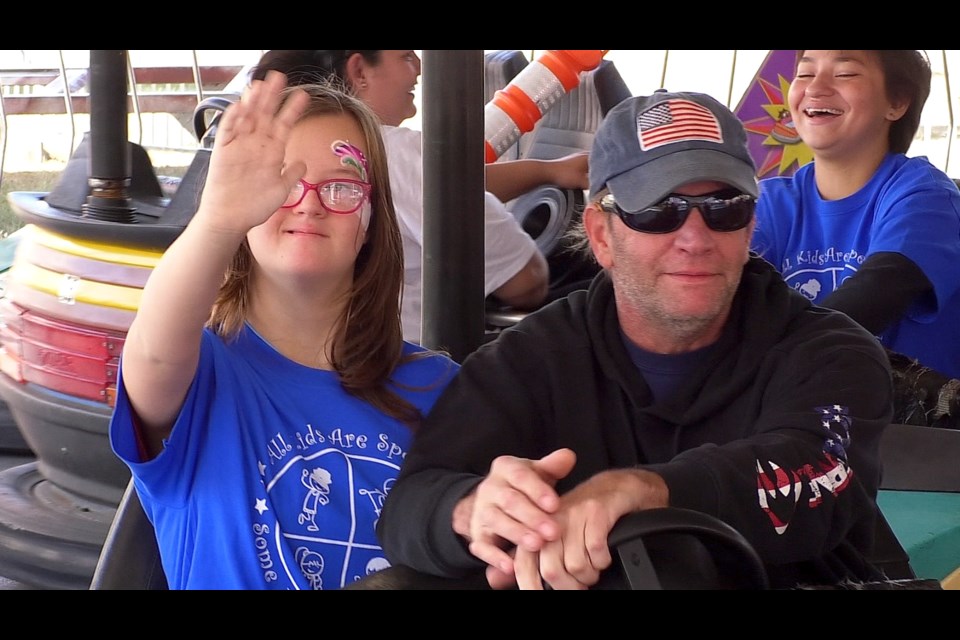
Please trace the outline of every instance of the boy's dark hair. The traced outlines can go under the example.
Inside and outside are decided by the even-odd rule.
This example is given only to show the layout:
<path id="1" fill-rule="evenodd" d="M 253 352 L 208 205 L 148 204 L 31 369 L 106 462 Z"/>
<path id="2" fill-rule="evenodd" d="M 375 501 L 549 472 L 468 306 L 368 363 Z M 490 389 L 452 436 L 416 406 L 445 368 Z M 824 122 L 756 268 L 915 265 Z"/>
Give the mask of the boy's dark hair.
<path id="1" fill-rule="evenodd" d="M 932 72 L 929 61 L 924 53 L 918 50 L 877 50 L 885 77 L 887 94 L 892 100 L 908 100 L 910 105 L 904 116 L 892 124 L 889 133 L 889 146 L 891 151 L 897 153 L 907 153 L 919 127 L 921 114 L 930 92 Z"/>

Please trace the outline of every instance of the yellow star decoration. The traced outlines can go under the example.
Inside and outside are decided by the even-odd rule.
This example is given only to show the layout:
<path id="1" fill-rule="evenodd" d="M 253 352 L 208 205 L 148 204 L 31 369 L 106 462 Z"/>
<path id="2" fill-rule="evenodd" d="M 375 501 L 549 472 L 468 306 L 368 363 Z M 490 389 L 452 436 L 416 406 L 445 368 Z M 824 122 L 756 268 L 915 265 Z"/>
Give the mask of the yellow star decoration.
<path id="1" fill-rule="evenodd" d="M 813 160 L 813 154 L 807 145 L 803 143 L 796 131 L 785 97 L 791 81 L 778 73 L 779 88 L 761 78 L 757 79 L 769 103 L 762 105 L 763 110 L 768 114 L 768 118 L 758 118 L 744 122 L 745 129 L 750 133 L 764 135 L 763 146 L 772 147 L 757 172 L 758 177 L 762 177 L 776 169 L 779 175 L 786 174 L 795 163 L 798 168 Z"/>

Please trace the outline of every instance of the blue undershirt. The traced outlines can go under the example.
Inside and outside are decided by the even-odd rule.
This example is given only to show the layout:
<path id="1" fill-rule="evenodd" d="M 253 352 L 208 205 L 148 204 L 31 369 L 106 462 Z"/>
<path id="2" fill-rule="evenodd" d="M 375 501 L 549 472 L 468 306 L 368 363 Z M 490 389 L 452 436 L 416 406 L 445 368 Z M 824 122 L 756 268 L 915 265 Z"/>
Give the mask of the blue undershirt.
<path id="1" fill-rule="evenodd" d="M 684 381 L 709 359 L 717 343 L 689 352 L 674 354 L 661 354 L 648 351 L 634 344 L 626 335 L 621 332 L 621 337 L 631 359 L 642 375 L 650 388 L 656 405 L 665 401 L 682 385 Z"/>

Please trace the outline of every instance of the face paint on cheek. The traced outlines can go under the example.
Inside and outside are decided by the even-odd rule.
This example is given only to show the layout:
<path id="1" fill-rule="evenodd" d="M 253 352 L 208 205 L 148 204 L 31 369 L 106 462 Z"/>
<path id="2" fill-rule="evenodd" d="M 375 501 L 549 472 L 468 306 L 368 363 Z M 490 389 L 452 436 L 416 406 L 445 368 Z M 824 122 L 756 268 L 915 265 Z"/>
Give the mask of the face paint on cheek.
<path id="1" fill-rule="evenodd" d="M 367 182 L 367 161 L 362 151 L 358 148 L 348 142 L 337 140 L 332 143 L 331 148 L 334 154 L 340 157 L 342 166 L 351 167 L 356 170 L 360 178 L 363 182 Z"/>

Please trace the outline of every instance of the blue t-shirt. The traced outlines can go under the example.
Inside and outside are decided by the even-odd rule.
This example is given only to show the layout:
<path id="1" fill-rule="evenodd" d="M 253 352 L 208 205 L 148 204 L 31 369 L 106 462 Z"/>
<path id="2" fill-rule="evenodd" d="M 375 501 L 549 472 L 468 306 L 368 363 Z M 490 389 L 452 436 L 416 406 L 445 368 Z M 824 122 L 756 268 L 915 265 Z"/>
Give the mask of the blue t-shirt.
<path id="1" fill-rule="evenodd" d="M 915 263 L 934 286 L 932 295 L 925 296 L 912 305 L 903 318 L 878 336 L 885 348 L 915 358 L 923 364 L 953 377 L 960 377 L 960 192 L 953 181 L 924 157 L 909 158 L 902 154 L 888 154 L 870 181 L 858 192 L 841 200 L 824 201 L 815 185 L 815 162 L 803 166 L 794 176 L 762 179 L 752 249 L 777 267 L 789 285 L 817 304 L 853 275 L 868 256 L 880 252 L 900 253 Z"/>
<path id="2" fill-rule="evenodd" d="M 667 354 L 661 354 L 648 351 L 638 346 L 621 330 L 621 339 L 632 361 L 642 375 L 651 391 L 655 403 L 667 402 L 675 391 L 709 359 L 716 347 L 717 342 L 690 352 Z"/>
<path id="3" fill-rule="evenodd" d="M 155 528 L 164 569 L 170 589 L 337 589 L 389 565 L 375 535 L 375 524 L 413 437 L 410 428 L 342 390 L 337 373 L 309 368 L 286 359 L 247 325 L 236 342 L 228 344 L 207 329 L 203 334 L 198 370 L 164 450 L 151 461 L 139 463 L 131 409 L 121 378 L 109 433 L 114 451 L 130 467 L 143 508 Z M 459 367 L 454 361 L 436 354 L 400 365 L 394 374 L 395 389 L 426 415 Z M 407 342 L 404 354 L 424 350 Z"/>

